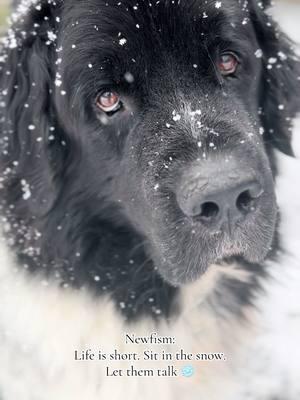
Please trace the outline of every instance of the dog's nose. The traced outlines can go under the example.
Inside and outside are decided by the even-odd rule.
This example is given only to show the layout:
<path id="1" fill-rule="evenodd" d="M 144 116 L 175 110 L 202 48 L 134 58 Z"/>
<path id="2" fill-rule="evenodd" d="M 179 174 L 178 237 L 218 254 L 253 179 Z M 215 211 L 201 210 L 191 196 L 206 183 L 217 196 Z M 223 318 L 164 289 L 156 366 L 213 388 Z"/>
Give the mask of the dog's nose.
<path id="1" fill-rule="evenodd" d="M 246 175 L 243 179 L 243 174 L 239 171 L 234 172 L 233 171 L 219 171 L 215 176 L 205 177 L 200 173 L 193 176 L 182 185 L 181 191 L 177 196 L 178 204 L 185 215 L 203 223 L 210 229 L 214 231 L 220 230 L 223 225 L 230 230 L 238 222 L 243 220 L 256 210 L 259 204 L 263 190 L 261 184 L 255 179 Z"/>

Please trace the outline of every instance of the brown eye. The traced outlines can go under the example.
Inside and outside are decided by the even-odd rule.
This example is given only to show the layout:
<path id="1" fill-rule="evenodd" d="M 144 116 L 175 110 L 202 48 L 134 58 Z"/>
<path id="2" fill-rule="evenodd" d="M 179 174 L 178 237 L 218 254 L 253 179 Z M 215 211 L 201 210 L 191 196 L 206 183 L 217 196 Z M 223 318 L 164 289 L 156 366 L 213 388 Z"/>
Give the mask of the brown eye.
<path id="1" fill-rule="evenodd" d="M 120 96 L 116 92 L 112 91 L 106 91 L 104 92 L 103 92 L 97 97 L 96 104 L 98 108 L 107 113 L 109 113 L 114 112 L 119 110 L 121 106 Z"/>
<path id="2" fill-rule="evenodd" d="M 226 53 L 226 54 L 221 55 L 218 65 L 219 70 L 220 72 L 223 76 L 227 76 L 235 73 L 236 70 L 238 65 L 238 60 L 236 56 L 234 54 L 230 53 Z"/>

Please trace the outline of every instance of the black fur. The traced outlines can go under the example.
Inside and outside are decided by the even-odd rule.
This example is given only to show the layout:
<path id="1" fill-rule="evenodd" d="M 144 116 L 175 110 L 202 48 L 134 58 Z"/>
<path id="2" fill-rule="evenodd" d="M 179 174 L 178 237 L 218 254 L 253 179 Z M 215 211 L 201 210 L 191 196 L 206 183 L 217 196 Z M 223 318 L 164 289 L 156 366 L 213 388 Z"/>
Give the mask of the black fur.
<path id="1" fill-rule="evenodd" d="M 5 222 L 9 223 L 7 235 L 23 266 L 33 273 L 41 272 L 65 286 L 88 287 L 96 294 L 109 293 L 115 299 L 123 314 L 130 319 L 144 313 L 167 317 L 175 310 L 177 289 L 170 283 L 179 281 L 179 274 L 184 273 L 183 282 L 198 278 L 212 262 L 228 262 L 228 257 L 254 273 L 252 285 L 242 287 L 235 282 L 227 282 L 237 299 L 238 309 L 251 300 L 260 276 L 266 275 L 261 259 L 270 256 L 270 246 L 276 235 L 276 219 L 274 191 L 270 170 L 276 176 L 275 148 L 292 155 L 290 132 L 291 120 L 300 106 L 297 94 L 299 66 L 290 43 L 264 11 L 261 2 L 251 1 L 223 0 L 221 9 L 215 8 L 215 1 L 163 1 L 151 4 L 145 1 L 59 0 L 41 2 L 41 7 L 32 6 L 12 27 L 1 50 L 0 79 L 1 96 L 0 121 L 1 136 L 2 214 Z M 193 236 L 191 225 L 180 213 L 176 204 L 176 189 L 186 170 L 204 152 L 216 158 L 233 153 L 248 168 L 252 168 L 267 182 L 266 197 L 262 214 L 254 223 L 236 231 L 231 239 L 226 236 L 209 239 L 204 228 L 197 226 Z M 204 130 L 201 134 L 201 153 L 188 122 L 173 123 L 172 111 L 188 103 L 200 108 L 206 125 L 222 133 L 218 137 Z M 123 96 L 125 109 L 103 121 L 103 116 L 95 107 L 95 98 L 102 88 L 117 88 Z M 214 61 L 218 53 L 229 48 L 238 52 L 242 60 L 238 77 L 225 79 L 217 76 Z M 135 78 L 133 83 L 123 78 L 127 71 Z M 260 48 L 264 56 L 258 59 L 254 54 Z M 210 141 L 216 142 L 216 151 L 209 149 Z M 268 63 L 269 58 L 276 58 L 276 64 Z M 247 136 L 248 131 L 254 132 L 254 139 Z"/>

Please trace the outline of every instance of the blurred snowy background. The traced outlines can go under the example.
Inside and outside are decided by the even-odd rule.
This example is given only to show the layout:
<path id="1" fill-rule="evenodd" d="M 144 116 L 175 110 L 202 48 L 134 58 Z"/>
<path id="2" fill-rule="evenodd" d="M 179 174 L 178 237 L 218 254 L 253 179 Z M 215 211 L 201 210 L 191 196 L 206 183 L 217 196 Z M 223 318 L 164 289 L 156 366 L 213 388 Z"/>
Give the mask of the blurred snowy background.
<path id="1" fill-rule="evenodd" d="M 6 16 L 7 16 L 8 10 L 8 0 L 0 0 L 0 26 L 4 24 Z M 1 32 L 1 27 L 0 30 Z"/>

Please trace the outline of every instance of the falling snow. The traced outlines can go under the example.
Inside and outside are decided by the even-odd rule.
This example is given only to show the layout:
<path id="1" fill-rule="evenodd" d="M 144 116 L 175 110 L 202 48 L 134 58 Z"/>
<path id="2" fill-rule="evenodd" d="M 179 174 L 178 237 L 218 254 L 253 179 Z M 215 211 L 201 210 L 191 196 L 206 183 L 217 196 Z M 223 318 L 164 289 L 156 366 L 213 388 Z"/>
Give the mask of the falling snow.
<path id="1" fill-rule="evenodd" d="M 126 72 L 124 76 L 124 79 L 129 83 L 133 83 L 134 81 L 134 77 L 130 72 Z"/>
<path id="2" fill-rule="evenodd" d="M 272 57 L 268 59 L 268 63 L 271 64 L 275 64 L 277 62 L 277 58 L 273 57 Z"/>
<path id="3" fill-rule="evenodd" d="M 119 41 L 119 43 L 122 47 L 123 46 L 127 43 L 127 39 L 123 38 L 122 37 Z"/>
<path id="4" fill-rule="evenodd" d="M 25 179 L 22 179 L 21 181 L 21 185 L 23 194 L 22 196 L 24 200 L 28 200 L 31 196 L 30 186 L 29 185 Z"/>
<path id="5" fill-rule="evenodd" d="M 47 34 L 49 40 L 53 42 L 57 39 L 57 35 L 53 32 L 52 31 L 48 31 Z"/>
<path id="6" fill-rule="evenodd" d="M 257 49 L 259 50 L 255 50 L 257 51 L 254 53 L 257 58 L 262 58 L 263 54 L 263 51 L 261 49 Z"/>
<path id="7" fill-rule="evenodd" d="M 174 110 L 172 113 L 173 117 L 172 117 L 175 122 L 179 121 L 181 118 L 181 116 Z"/>

